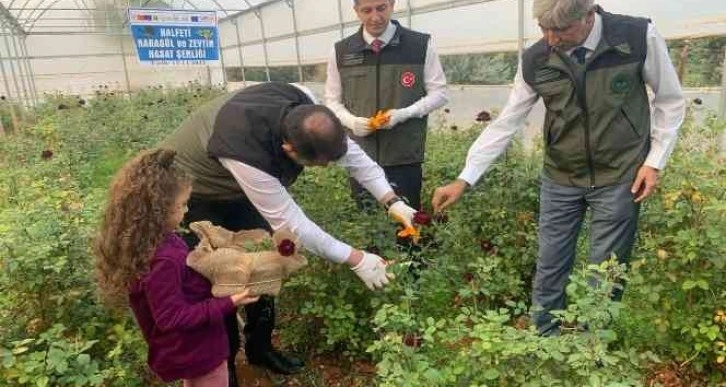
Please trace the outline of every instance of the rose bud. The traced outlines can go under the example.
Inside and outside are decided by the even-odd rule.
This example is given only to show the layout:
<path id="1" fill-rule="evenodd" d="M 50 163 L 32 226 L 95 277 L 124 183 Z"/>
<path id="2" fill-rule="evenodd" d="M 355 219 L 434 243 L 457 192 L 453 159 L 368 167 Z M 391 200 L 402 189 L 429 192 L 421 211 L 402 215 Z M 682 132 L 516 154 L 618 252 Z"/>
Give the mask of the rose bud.
<path id="1" fill-rule="evenodd" d="M 422 342 L 422 338 L 418 335 L 409 333 L 404 336 L 403 341 L 404 345 L 414 348 L 418 348 L 420 347 Z"/>
<path id="2" fill-rule="evenodd" d="M 481 250 L 485 252 L 490 254 L 494 253 L 495 249 L 495 247 L 490 241 L 486 240 L 481 240 L 480 242 L 480 246 Z"/>
<path id="3" fill-rule="evenodd" d="M 283 256 L 290 256 L 294 254 L 295 252 L 295 247 L 296 247 L 294 242 L 288 239 L 284 239 L 278 244 L 277 249 L 279 254 Z"/>
<path id="4" fill-rule="evenodd" d="M 463 277 L 463 278 L 465 281 L 466 282 L 472 282 L 474 279 L 474 274 L 470 272 L 466 272 Z"/>
<path id="5" fill-rule="evenodd" d="M 419 211 L 414 214 L 413 221 L 414 223 L 422 225 L 427 225 L 431 224 L 432 220 L 431 216 L 427 213 L 423 211 Z"/>

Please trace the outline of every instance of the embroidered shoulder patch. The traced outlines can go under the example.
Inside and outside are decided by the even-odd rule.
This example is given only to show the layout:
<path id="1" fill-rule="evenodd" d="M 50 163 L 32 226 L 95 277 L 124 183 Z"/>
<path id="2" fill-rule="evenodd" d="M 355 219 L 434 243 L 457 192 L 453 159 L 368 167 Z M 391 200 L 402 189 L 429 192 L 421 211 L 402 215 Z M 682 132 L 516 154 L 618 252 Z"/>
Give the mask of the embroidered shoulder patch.
<path id="1" fill-rule="evenodd" d="M 401 85 L 407 88 L 411 88 L 415 85 L 416 81 L 416 77 L 414 73 L 409 71 L 405 71 L 401 76 Z"/>

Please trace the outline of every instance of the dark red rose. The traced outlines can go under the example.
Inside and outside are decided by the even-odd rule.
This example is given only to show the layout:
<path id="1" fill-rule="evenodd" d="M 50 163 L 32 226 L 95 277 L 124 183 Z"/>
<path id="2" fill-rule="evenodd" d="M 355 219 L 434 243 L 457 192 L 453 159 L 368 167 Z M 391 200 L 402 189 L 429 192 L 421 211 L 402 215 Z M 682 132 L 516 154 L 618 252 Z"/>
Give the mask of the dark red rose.
<path id="1" fill-rule="evenodd" d="M 278 244 L 277 249 L 279 254 L 283 256 L 290 256 L 294 254 L 295 252 L 295 247 L 296 247 L 294 242 L 288 239 L 284 239 Z"/>
<path id="2" fill-rule="evenodd" d="M 432 220 L 431 216 L 427 213 L 423 211 L 419 211 L 414 214 L 413 221 L 414 223 L 422 225 L 427 225 L 431 224 Z"/>
<path id="3" fill-rule="evenodd" d="M 482 110 L 482 111 L 478 113 L 475 120 L 478 122 L 487 122 L 491 120 L 491 115 L 488 111 L 484 110 Z"/>
<path id="4" fill-rule="evenodd" d="M 466 283 L 467 282 L 472 282 L 474 279 L 474 274 L 470 272 L 466 272 L 463 277 Z"/>
<path id="5" fill-rule="evenodd" d="M 41 156 L 42 159 L 47 160 L 53 157 L 53 151 L 49 149 L 47 149 L 42 151 Z"/>
<path id="6" fill-rule="evenodd" d="M 493 254 L 495 251 L 495 246 L 488 240 L 481 240 L 480 242 L 480 246 L 481 250 L 489 254 Z"/>
<path id="7" fill-rule="evenodd" d="M 421 346 L 422 342 L 422 338 L 419 334 L 409 333 L 403 336 L 403 344 L 409 347 L 415 348 L 419 348 Z"/>

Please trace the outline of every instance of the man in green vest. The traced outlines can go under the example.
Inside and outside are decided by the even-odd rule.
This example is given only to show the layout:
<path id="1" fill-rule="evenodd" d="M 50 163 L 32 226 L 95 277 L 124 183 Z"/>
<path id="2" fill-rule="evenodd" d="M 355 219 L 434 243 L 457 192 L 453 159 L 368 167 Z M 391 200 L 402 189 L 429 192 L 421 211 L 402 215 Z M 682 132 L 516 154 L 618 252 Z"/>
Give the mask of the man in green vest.
<path id="1" fill-rule="evenodd" d="M 600 263 L 615 254 L 620 262 L 627 263 L 634 243 L 640 203 L 653 193 L 659 175 L 672 151 L 685 112 L 682 92 L 664 40 L 649 20 L 606 12 L 590 0 L 533 0 L 533 12 L 545 37 L 524 52 L 508 102 L 497 119 L 484 130 L 469 150 L 464 170 L 454 182 L 435 190 L 432 201 L 435 211 L 440 211 L 456 202 L 467 188 L 476 183 L 494 160 L 505 150 L 515 133 L 523 128 L 526 117 L 540 96 L 546 109 L 543 131 L 545 149 L 540 191 L 539 251 L 532 298 L 534 321 L 542 335 L 559 334 L 559 324 L 549 311 L 566 309 L 565 288 L 574 263 L 577 237 L 587 208 L 591 211 L 591 241 L 589 259 L 592 263 Z M 646 85 L 654 94 L 652 106 L 649 102 Z M 618 301 L 623 292 L 621 288 L 612 295 Z"/>
<path id="2" fill-rule="evenodd" d="M 329 57 L 325 90 L 326 105 L 335 112 L 352 137 L 372 159 L 382 166 L 389 180 L 413 208 L 420 209 L 420 196 L 428 114 L 447 103 L 446 79 L 438 57 L 432 46 L 430 36 L 405 28 L 391 18 L 395 2 L 391 0 L 354 0 L 354 10 L 362 24 L 356 33 L 336 43 Z M 364 204 L 367 196 L 359 184 L 351 180 L 353 194 L 359 204 Z M 384 111 L 388 122 L 378 129 L 369 120 L 380 111 Z"/>
<path id="3" fill-rule="evenodd" d="M 196 111 L 162 142 L 161 146 L 177 150 L 175 162 L 193 178 L 192 192 L 183 224 L 205 220 L 233 231 L 259 228 L 276 230 L 284 227 L 296 234 L 303 248 L 336 263 L 346 263 L 371 291 L 384 287 L 392 277 L 387 272 L 387 264 L 381 257 L 352 247 L 328 234 L 306 216 L 287 191 L 306 166 L 324 166 L 334 163 L 345 168 L 385 207 L 392 218 L 409 227 L 416 211 L 395 195 L 382 170 L 345 133 L 337 117 L 326 106 L 316 105 L 314 96 L 302 86 L 279 83 L 263 83 L 218 97 Z M 245 350 L 248 362 L 284 374 L 298 373 L 304 365 L 301 361 L 284 355 L 272 347 L 271 338 L 275 322 L 274 298 L 263 295 L 258 302 L 246 306 L 246 319 L 244 328 Z M 226 320 L 231 356 L 228 361 L 230 386 L 236 386 L 235 358 L 241 346 L 236 314 Z M 184 237 L 191 248 L 199 242 L 192 232 Z"/>

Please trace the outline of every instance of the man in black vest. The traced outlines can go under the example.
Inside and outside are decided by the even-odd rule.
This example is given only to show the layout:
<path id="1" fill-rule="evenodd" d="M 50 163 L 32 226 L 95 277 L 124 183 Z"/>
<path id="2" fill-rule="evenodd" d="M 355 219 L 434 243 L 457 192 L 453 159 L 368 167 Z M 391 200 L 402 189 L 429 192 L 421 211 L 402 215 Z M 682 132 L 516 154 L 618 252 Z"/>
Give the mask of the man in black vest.
<path id="1" fill-rule="evenodd" d="M 355 249 L 329 235 L 307 217 L 286 191 L 306 166 L 325 166 L 332 163 L 345 167 L 388 211 L 393 219 L 410 226 L 415 211 L 395 195 L 383 172 L 345 133 L 337 117 L 326 107 L 315 104 L 313 96 L 304 87 L 280 83 L 263 83 L 221 96 L 198 109 L 173 133 L 161 145 L 177 150 L 176 163 L 194 178 L 192 192 L 184 224 L 204 219 L 234 231 L 253 228 L 278 229 L 286 227 L 298 236 L 304 249 L 337 263 L 347 263 L 359 278 L 372 290 L 385 286 L 391 277 L 386 271 L 386 263 L 380 256 Z M 245 351 L 249 363 L 263 366 L 277 373 L 290 374 L 301 370 L 303 362 L 283 355 L 272 347 L 271 338 L 275 320 L 273 297 L 261 297 L 259 302 L 246 306 Z M 229 361 L 230 385 L 237 385 L 234 359 L 240 347 L 237 319 L 234 314 L 227 321 L 231 353 Z M 199 242 L 191 232 L 186 239 L 192 248 Z"/>
<path id="2" fill-rule="evenodd" d="M 554 319 L 549 311 L 566 309 L 565 288 L 574 263 L 577 239 L 587 207 L 591 210 L 590 262 L 599 264 L 614 254 L 621 263 L 627 263 L 634 243 L 640 202 L 653 193 L 659 173 L 672 151 L 684 114 L 684 98 L 665 43 L 648 19 L 612 14 L 593 4 L 593 0 L 533 0 L 533 12 L 545 37 L 524 52 L 509 101 L 497 119 L 485 129 L 469 150 L 465 167 L 457 180 L 436 190 L 432 200 L 435 211 L 442 210 L 457 201 L 468 186 L 474 185 L 490 165 L 506 148 L 514 134 L 522 128 L 525 118 L 540 96 L 547 108 L 543 131 L 545 147 L 540 196 L 539 253 L 532 297 L 534 321 L 542 335 L 559 334 L 559 322 Z M 654 96 L 652 107 L 645 86 L 652 88 Z M 612 295 L 617 301 L 622 295 L 621 287 Z"/>
<path id="3" fill-rule="evenodd" d="M 333 110 L 354 139 L 372 159 L 382 166 L 388 178 L 413 208 L 420 209 L 420 196 L 428 114 L 447 103 L 446 79 L 438 57 L 432 46 L 429 35 L 410 30 L 391 20 L 395 0 L 354 0 L 354 9 L 362 25 L 356 33 L 336 43 L 328 62 L 325 96 L 327 106 Z M 369 124 L 368 120 L 379 111 L 386 111 L 388 123 L 377 130 Z M 353 195 L 361 205 L 368 197 L 357 182 L 351 180 Z"/>

